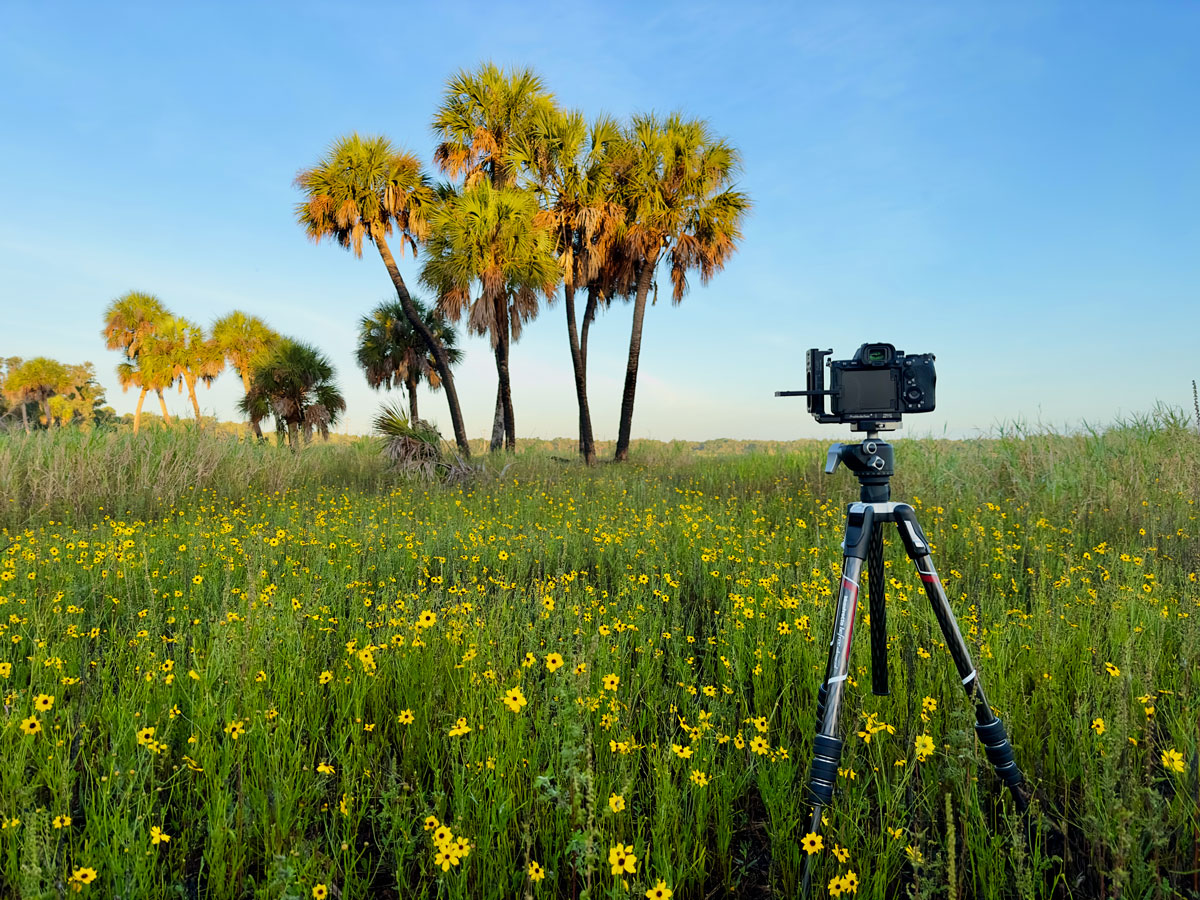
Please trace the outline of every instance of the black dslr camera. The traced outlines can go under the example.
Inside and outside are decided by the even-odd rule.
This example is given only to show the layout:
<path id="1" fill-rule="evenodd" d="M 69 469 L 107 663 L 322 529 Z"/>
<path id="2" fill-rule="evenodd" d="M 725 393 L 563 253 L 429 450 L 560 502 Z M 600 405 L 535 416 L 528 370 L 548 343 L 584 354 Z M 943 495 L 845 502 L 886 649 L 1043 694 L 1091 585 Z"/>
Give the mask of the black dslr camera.
<path id="1" fill-rule="evenodd" d="M 830 386 L 826 390 L 824 374 L 825 360 L 833 351 L 810 349 L 807 353 L 807 389 L 803 391 L 777 391 L 775 396 L 806 396 L 808 411 L 821 423 L 850 423 L 855 431 L 870 432 L 898 428 L 903 414 L 928 412 L 934 410 L 936 377 L 933 354 L 907 355 L 889 343 L 864 343 L 850 360 L 829 360 Z M 831 398 L 828 412 L 825 399 Z"/>

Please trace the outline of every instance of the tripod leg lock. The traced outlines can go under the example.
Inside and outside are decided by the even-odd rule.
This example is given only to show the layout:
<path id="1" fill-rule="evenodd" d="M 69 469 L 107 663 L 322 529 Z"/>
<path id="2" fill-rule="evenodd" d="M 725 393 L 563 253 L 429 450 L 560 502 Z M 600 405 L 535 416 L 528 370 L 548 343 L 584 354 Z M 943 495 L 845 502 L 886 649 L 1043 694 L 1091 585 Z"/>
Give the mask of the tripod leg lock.
<path id="1" fill-rule="evenodd" d="M 975 728 L 978 736 L 984 747 L 986 755 L 1002 782 L 1011 789 L 1023 783 L 1023 776 L 1016 764 L 1013 749 L 1003 724 L 998 718 L 987 724 L 976 724 Z"/>
<path id="2" fill-rule="evenodd" d="M 831 804 L 843 745 L 843 741 L 834 737 L 818 734 L 814 743 L 814 753 L 810 773 L 809 786 L 810 802 L 823 806 Z"/>

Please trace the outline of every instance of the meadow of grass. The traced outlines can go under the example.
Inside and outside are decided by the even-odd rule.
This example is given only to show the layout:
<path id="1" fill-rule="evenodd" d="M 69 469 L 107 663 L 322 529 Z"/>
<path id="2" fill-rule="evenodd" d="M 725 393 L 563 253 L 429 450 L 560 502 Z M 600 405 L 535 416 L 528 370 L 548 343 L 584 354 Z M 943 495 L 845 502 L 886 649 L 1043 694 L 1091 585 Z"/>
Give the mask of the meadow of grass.
<path id="1" fill-rule="evenodd" d="M 466 487 L 406 481 L 387 471 L 371 441 L 289 451 L 185 431 L 0 436 L 0 685 L 6 707 L 0 749 L 0 896 L 193 897 L 621 897 L 796 896 L 806 855 L 804 786 L 839 565 L 844 504 L 858 496 L 852 477 L 821 477 L 825 443 L 763 444 L 737 455 L 729 447 L 635 444 L 633 464 L 586 469 L 547 446 L 509 459 Z M 898 540 L 888 540 L 891 697 L 871 695 L 866 634 L 859 635 L 843 722 L 848 738 L 838 792 L 814 861 L 818 896 L 1012 897 L 1197 896 L 1199 536 L 1195 519 L 1200 450 L 1188 423 L 1170 414 L 1077 435 L 1010 433 L 974 442 L 911 440 L 898 443 L 894 495 L 915 505 L 984 682 L 1038 798 L 1031 828 L 1017 818 L 975 739 L 972 713 Z"/>

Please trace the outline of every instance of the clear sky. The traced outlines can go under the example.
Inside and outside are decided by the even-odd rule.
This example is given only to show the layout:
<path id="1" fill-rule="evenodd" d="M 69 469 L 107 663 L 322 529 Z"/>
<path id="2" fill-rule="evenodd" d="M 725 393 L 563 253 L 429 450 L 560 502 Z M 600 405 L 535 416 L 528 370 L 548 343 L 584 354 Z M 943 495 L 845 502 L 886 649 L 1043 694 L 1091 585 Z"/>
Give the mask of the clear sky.
<path id="1" fill-rule="evenodd" d="M 1164 403 L 1190 407 L 1200 333 L 1200 3 L 1123 3 L 565 3 L 561 4 L 247 3 L 44 3 L 0 0 L 0 354 L 93 361 L 118 412 L 132 411 L 135 395 L 121 393 L 99 333 L 104 304 L 132 288 L 158 294 L 172 310 L 204 324 L 235 308 L 261 316 L 279 331 L 319 345 L 334 360 L 348 404 L 346 428 L 365 432 L 380 400 L 352 364 L 357 320 L 392 291 L 377 254 L 357 260 L 334 245 L 313 246 L 295 223 L 293 176 L 346 132 L 383 133 L 432 164 L 431 118 L 449 75 L 485 61 L 534 67 L 564 106 L 622 116 L 650 110 L 706 117 L 745 157 L 740 185 L 755 202 L 740 250 L 721 274 L 673 308 L 665 296 L 646 316 L 633 436 L 663 439 L 841 437 L 847 429 L 813 424 L 799 399 L 775 399 L 775 389 L 804 387 L 804 350 L 818 345 L 845 359 L 862 341 L 890 341 L 906 351 L 937 354 L 938 410 L 906 419 L 906 433 L 969 436 L 1015 420 L 1063 427 L 1105 422 Z M 561 302 L 543 311 L 512 351 L 512 377 L 518 436 L 575 436 L 577 416 Z M 632 307 L 618 304 L 597 321 L 589 363 L 593 416 L 598 438 L 615 438 Z M 457 379 L 470 435 L 489 434 L 496 375 L 488 345 L 473 338 Z M 232 420 L 241 383 L 228 373 L 199 397 L 204 411 Z M 422 390 L 422 411 L 451 433 L 444 399 Z M 185 396 L 170 395 L 173 412 L 190 415 Z M 410 257 L 401 267 L 414 287 L 418 270 Z"/>

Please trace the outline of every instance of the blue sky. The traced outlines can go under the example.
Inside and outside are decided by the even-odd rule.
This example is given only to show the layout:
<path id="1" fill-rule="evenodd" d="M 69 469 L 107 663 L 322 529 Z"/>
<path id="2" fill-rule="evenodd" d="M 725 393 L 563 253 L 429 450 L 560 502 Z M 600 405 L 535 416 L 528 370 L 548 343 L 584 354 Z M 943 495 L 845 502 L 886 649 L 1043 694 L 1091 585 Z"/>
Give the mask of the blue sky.
<path id="1" fill-rule="evenodd" d="M 647 312 L 633 435 L 663 439 L 837 437 L 846 429 L 813 424 L 798 401 L 773 398 L 775 389 L 803 387 L 805 349 L 819 345 L 847 358 L 862 341 L 890 341 L 904 350 L 937 354 L 938 409 L 906 420 L 906 433 L 969 436 L 1015 420 L 1059 426 L 1103 423 L 1165 403 L 1190 407 L 1200 321 L 1200 127 L 1194 90 L 1200 81 L 1200 5 L 1192 3 L 746 3 L 444 4 L 417 11 L 404 4 L 45 4 L 0 2 L 0 156 L 5 214 L 0 220 L 0 354 L 94 361 L 117 411 L 132 411 L 135 395 L 121 393 L 99 334 L 103 305 L 130 288 L 157 293 L 172 310 L 204 324 L 234 308 L 261 316 L 283 333 L 316 343 L 332 357 L 348 402 L 346 429 L 364 432 L 380 400 L 352 364 L 357 319 L 391 292 L 379 258 L 308 243 L 294 220 L 294 175 L 348 131 L 385 134 L 432 165 L 431 118 L 448 76 L 486 60 L 535 68 L 562 103 L 590 114 L 680 110 L 706 119 L 744 154 L 740 185 L 754 201 L 741 250 L 708 287 L 696 283 L 679 308 L 662 301 Z M 577 419 L 561 301 L 528 327 L 511 358 L 518 435 L 573 436 Z M 589 376 L 596 434 L 615 439 L 632 307 L 616 305 L 595 326 Z M 489 432 L 496 374 L 487 344 L 472 338 L 457 381 L 470 435 Z M 228 373 L 199 397 L 204 411 L 231 419 L 240 384 Z M 444 399 L 423 391 L 421 408 L 450 432 Z M 410 257 L 401 267 L 412 286 L 419 270 Z M 189 415 L 185 396 L 170 396 L 173 411 Z"/>

